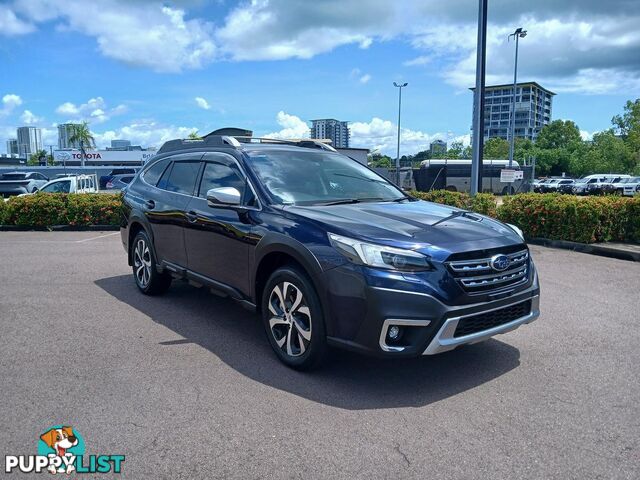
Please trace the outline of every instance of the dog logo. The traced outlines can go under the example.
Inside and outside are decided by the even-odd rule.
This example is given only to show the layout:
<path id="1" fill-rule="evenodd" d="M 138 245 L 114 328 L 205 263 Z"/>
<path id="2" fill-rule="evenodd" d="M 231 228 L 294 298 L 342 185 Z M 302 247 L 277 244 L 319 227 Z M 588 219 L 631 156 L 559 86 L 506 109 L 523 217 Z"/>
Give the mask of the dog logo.
<path id="1" fill-rule="evenodd" d="M 121 474 L 126 455 L 99 455 L 95 454 L 85 455 L 85 444 L 84 440 L 77 430 L 70 426 L 58 425 L 50 428 L 40 434 L 37 449 L 37 455 L 5 455 L 5 473 L 11 473 L 16 470 L 25 473 L 43 473 L 48 472 L 52 474 L 64 473 L 68 475 L 72 473 L 77 474 L 91 474 L 102 473 Z"/>
<path id="2" fill-rule="evenodd" d="M 500 254 L 493 256 L 490 260 L 490 265 L 494 271 L 502 271 L 506 270 L 509 266 L 511 262 L 508 256 Z"/>
<path id="3" fill-rule="evenodd" d="M 71 473 L 75 471 L 75 467 L 72 462 L 64 461 L 84 453 L 84 443 L 80 444 L 80 437 L 71 426 L 58 426 L 50 429 L 40 435 L 39 453 L 46 455 L 51 458 L 58 457 L 62 460 L 58 468 L 55 463 L 51 462 L 48 469 L 50 473 Z M 47 447 L 45 449 L 42 443 Z"/>

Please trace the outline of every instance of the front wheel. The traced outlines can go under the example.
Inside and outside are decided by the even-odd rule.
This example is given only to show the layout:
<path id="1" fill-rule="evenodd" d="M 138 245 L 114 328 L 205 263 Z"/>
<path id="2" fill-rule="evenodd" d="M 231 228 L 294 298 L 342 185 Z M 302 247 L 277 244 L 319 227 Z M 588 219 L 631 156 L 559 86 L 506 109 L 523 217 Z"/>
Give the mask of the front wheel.
<path id="1" fill-rule="evenodd" d="M 276 270 L 268 280 L 263 291 L 261 307 L 263 321 L 268 339 L 275 353 L 283 363 L 292 368 L 299 370 L 308 370 L 320 365 L 326 352 L 326 335 L 323 314 L 318 296 L 311 282 L 305 274 L 297 268 L 288 266 Z"/>
<path id="2" fill-rule="evenodd" d="M 157 261 L 150 241 L 148 235 L 143 231 L 139 231 L 135 237 L 130 248 L 132 248 L 132 266 L 134 278 L 137 286 L 141 292 L 147 295 L 158 295 L 166 292 L 171 285 L 172 277 L 167 271 L 160 273 L 157 269 Z"/>

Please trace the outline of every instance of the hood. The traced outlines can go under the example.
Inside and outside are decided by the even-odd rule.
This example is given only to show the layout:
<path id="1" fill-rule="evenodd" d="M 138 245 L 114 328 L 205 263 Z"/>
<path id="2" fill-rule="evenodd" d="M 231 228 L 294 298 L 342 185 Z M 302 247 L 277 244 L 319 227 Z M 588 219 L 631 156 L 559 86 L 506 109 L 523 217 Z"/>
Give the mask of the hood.
<path id="1" fill-rule="evenodd" d="M 441 250 L 451 252 L 467 251 L 523 243 L 522 239 L 510 228 L 497 221 L 485 216 L 469 212 L 465 215 L 446 219 L 454 213 L 464 211 L 456 208 L 423 201 L 397 203 L 391 202 L 367 203 L 325 206 L 291 206 L 284 208 L 287 212 L 322 224 L 327 231 L 345 235 L 374 243 L 408 247 L 429 250 Z"/>

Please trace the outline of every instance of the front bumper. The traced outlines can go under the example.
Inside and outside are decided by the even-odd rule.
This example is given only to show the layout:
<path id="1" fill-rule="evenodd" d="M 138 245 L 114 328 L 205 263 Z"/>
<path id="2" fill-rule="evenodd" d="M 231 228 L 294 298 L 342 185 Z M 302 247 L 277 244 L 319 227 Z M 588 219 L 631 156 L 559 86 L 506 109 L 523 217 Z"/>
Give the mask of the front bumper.
<path id="1" fill-rule="evenodd" d="M 340 268 L 327 272 L 330 288 L 328 292 L 325 309 L 329 314 L 328 342 L 332 345 L 373 355 L 389 357 L 412 357 L 435 354 L 454 349 L 461 345 L 476 343 L 497 335 L 511 331 L 524 324 L 531 323 L 539 317 L 539 285 L 536 271 L 533 267 L 532 278 L 527 286 L 500 298 L 457 305 L 449 305 L 433 294 L 383 286 L 370 286 L 364 279 L 360 279 L 352 272 L 348 273 Z M 501 311 L 514 306 L 522 306 L 522 314 L 507 321 L 463 335 L 456 330 L 461 322 L 491 313 Z M 388 342 L 387 333 L 392 326 L 400 326 L 404 335 L 399 342 Z M 345 284 L 349 290 L 344 290 Z"/>

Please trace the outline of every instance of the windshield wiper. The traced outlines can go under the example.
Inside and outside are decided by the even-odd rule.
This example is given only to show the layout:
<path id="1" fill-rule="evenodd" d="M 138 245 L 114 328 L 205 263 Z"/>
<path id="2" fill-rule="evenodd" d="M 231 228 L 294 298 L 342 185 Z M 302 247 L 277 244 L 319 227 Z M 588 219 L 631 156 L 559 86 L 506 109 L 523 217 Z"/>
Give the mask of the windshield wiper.
<path id="1" fill-rule="evenodd" d="M 382 180 L 354 175 L 339 173 L 333 173 L 334 176 L 339 176 L 357 179 L 360 180 L 370 182 L 387 184 L 387 182 Z"/>
<path id="2" fill-rule="evenodd" d="M 469 212 L 465 211 L 457 211 L 455 212 L 454 212 L 450 215 L 439 220 L 432 224 L 431 225 L 431 226 L 435 226 L 439 224 L 461 216 L 468 216 L 473 219 L 480 220 L 475 216 Z"/>
<path id="3" fill-rule="evenodd" d="M 320 204 L 327 206 L 332 205 L 349 204 L 360 203 L 370 201 L 379 201 L 384 199 L 380 197 L 363 197 L 359 198 L 351 198 L 341 199 Z"/>

